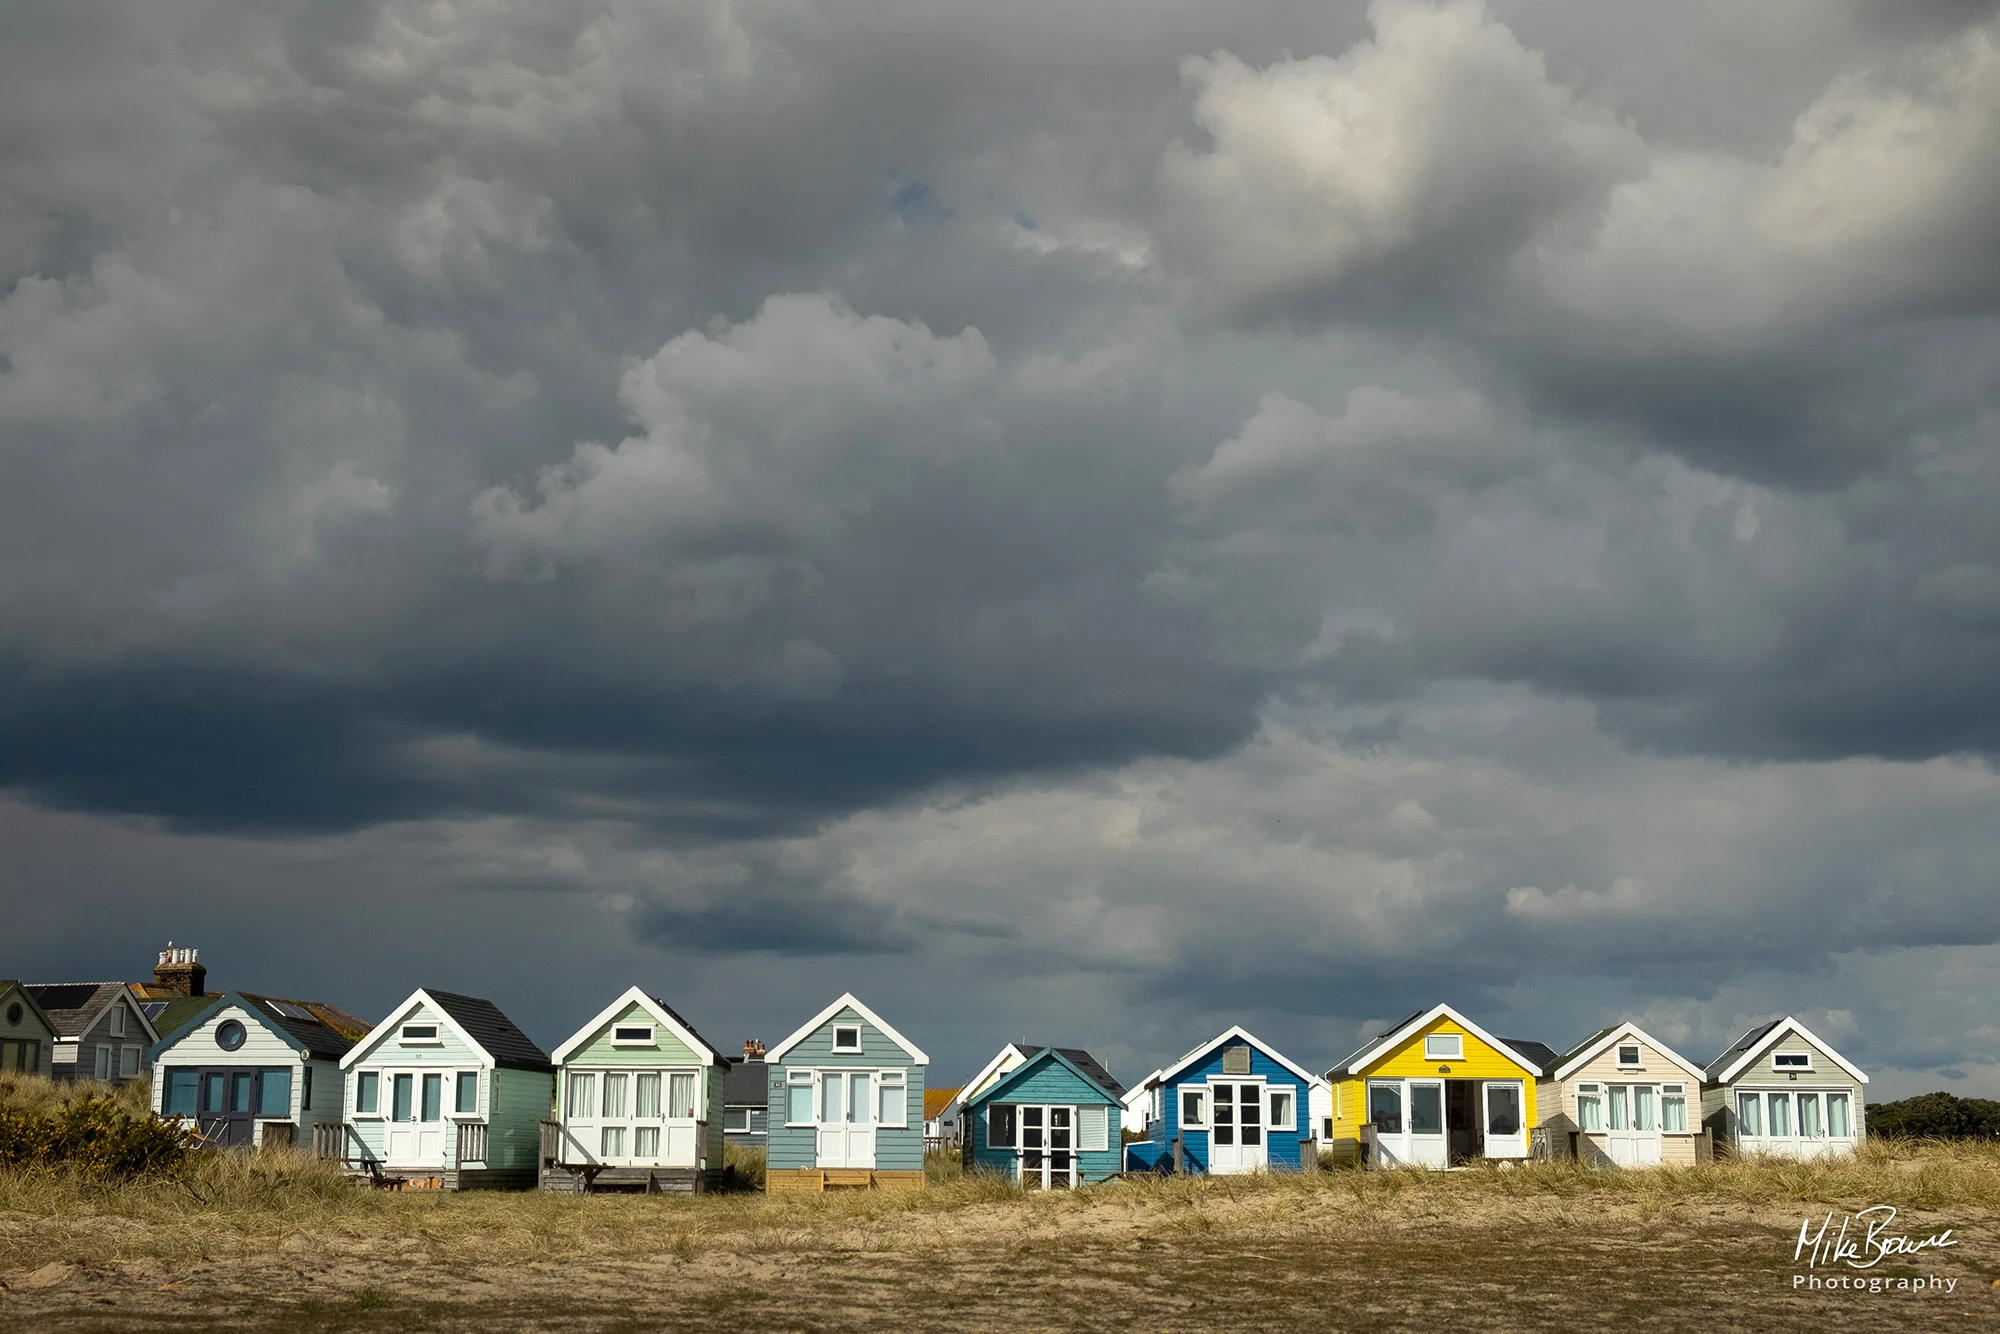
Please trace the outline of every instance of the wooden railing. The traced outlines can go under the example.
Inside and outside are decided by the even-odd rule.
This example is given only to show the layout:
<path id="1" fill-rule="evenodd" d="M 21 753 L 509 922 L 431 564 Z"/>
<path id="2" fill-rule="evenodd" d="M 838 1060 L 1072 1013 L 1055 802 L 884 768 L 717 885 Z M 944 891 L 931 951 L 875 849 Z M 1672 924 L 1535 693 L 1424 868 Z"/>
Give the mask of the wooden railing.
<path id="1" fill-rule="evenodd" d="M 347 1150 L 350 1127 L 344 1122 L 316 1123 L 313 1128 L 312 1157 L 324 1159 L 346 1159 L 349 1155 Z"/>
<path id="2" fill-rule="evenodd" d="M 488 1124 L 481 1122 L 462 1122 L 457 1125 L 457 1150 L 456 1163 L 461 1166 L 470 1163 L 484 1164 L 487 1158 L 488 1146 Z"/>

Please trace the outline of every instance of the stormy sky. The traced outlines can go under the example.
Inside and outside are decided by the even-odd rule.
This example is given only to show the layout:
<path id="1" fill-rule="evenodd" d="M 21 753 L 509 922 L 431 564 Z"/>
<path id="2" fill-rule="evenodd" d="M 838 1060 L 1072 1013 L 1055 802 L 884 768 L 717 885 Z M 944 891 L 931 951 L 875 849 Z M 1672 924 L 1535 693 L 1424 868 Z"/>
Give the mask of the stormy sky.
<path id="1" fill-rule="evenodd" d="M 214 985 L 326 999 L 373 1018 L 420 984 L 490 995 L 549 1046 L 633 982 L 662 994 L 724 1048 L 781 1036 L 849 988 L 932 1052 L 934 1082 L 957 1082 L 1007 1038 L 1088 1046 L 1128 1079 L 1235 1022 L 1322 1070 L 1383 1022 L 1444 999 L 1495 1029 L 1557 1046 L 1628 1017 L 1702 1061 L 1760 1019 L 1793 1012 L 1875 1075 L 1870 1097 L 2000 1088 L 2000 5 L 1952 0 L 1304 5 L 1288 0 L 575 0 L 75 0 L 16 8 L 0 64 L 0 976 L 140 978 L 166 939 L 202 947 Z"/>

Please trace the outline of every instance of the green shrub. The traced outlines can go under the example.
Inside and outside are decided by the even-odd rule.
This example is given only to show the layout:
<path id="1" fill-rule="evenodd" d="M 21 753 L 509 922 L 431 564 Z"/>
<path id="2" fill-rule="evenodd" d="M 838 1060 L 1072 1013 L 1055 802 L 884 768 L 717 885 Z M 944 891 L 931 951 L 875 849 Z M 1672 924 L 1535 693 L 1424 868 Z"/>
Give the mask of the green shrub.
<path id="1" fill-rule="evenodd" d="M 135 1116 L 110 1097 L 90 1094 L 48 1109 L 0 1111 L 0 1167 L 68 1167 L 95 1178 L 124 1180 L 174 1170 L 184 1163 L 196 1142 L 190 1131 L 178 1125 L 148 1116 Z"/>
<path id="2" fill-rule="evenodd" d="M 1975 1098 L 1960 1098 L 1947 1092 L 1938 1091 L 1894 1102 L 1869 1104 L 1866 1110 L 1866 1128 L 1870 1135 L 1911 1139 L 1924 1138 L 1945 1140 L 1988 1139 L 2000 1137 L 2000 1102 Z"/>

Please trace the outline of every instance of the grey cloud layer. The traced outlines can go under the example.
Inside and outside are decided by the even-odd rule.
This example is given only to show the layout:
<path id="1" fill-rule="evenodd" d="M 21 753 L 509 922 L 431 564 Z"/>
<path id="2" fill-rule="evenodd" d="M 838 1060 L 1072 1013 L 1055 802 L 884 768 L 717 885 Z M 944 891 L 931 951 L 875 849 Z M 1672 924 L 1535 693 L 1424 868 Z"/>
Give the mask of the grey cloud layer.
<path id="1" fill-rule="evenodd" d="M 1115 1002 L 1225 1011 L 1232 995 L 1303 1024 L 1302 995 L 1352 1022 L 1389 1013 L 1425 978 L 1474 978 L 1500 1002 L 1522 965 L 1645 976 L 1660 1018 L 1705 1034 L 1763 995 L 1747 976 L 1865 950 L 1986 949 L 1996 938 L 1987 761 L 2000 746 L 2000 462 L 1993 410 L 2000 244 L 2000 29 L 1988 6 L 1859 6 L 1580 15 L 1561 6 L 1404 3 L 1314 17 L 1288 6 L 623 4 L 118 5 L 39 12 L 0 53 L 0 783 L 30 802 L 260 836 L 509 826 L 506 842 L 586 847 L 520 872 L 594 903 L 651 946 L 958 960 L 965 969 L 1106 975 Z M 1634 843 L 1630 825 L 1668 809 L 1671 847 Z M 1687 93 L 1721 67 L 1743 69 L 1742 92 Z"/>

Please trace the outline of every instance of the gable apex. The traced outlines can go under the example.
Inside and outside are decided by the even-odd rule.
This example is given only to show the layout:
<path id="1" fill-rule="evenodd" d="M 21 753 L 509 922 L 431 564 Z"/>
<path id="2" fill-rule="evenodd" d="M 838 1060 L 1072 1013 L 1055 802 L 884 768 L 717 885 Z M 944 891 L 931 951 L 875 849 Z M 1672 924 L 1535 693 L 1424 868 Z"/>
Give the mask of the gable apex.
<path id="1" fill-rule="evenodd" d="M 770 1048 L 765 1055 L 766 1064 L 777 1064 L 792 1049 L 845 1009 L 852 1009 L 909 1055 L 915 1065 L 929 1065 L 929 1059 L 927 1055 L 871 1010 L 850 992 L 843 995 L 783 1041 Z"/>

